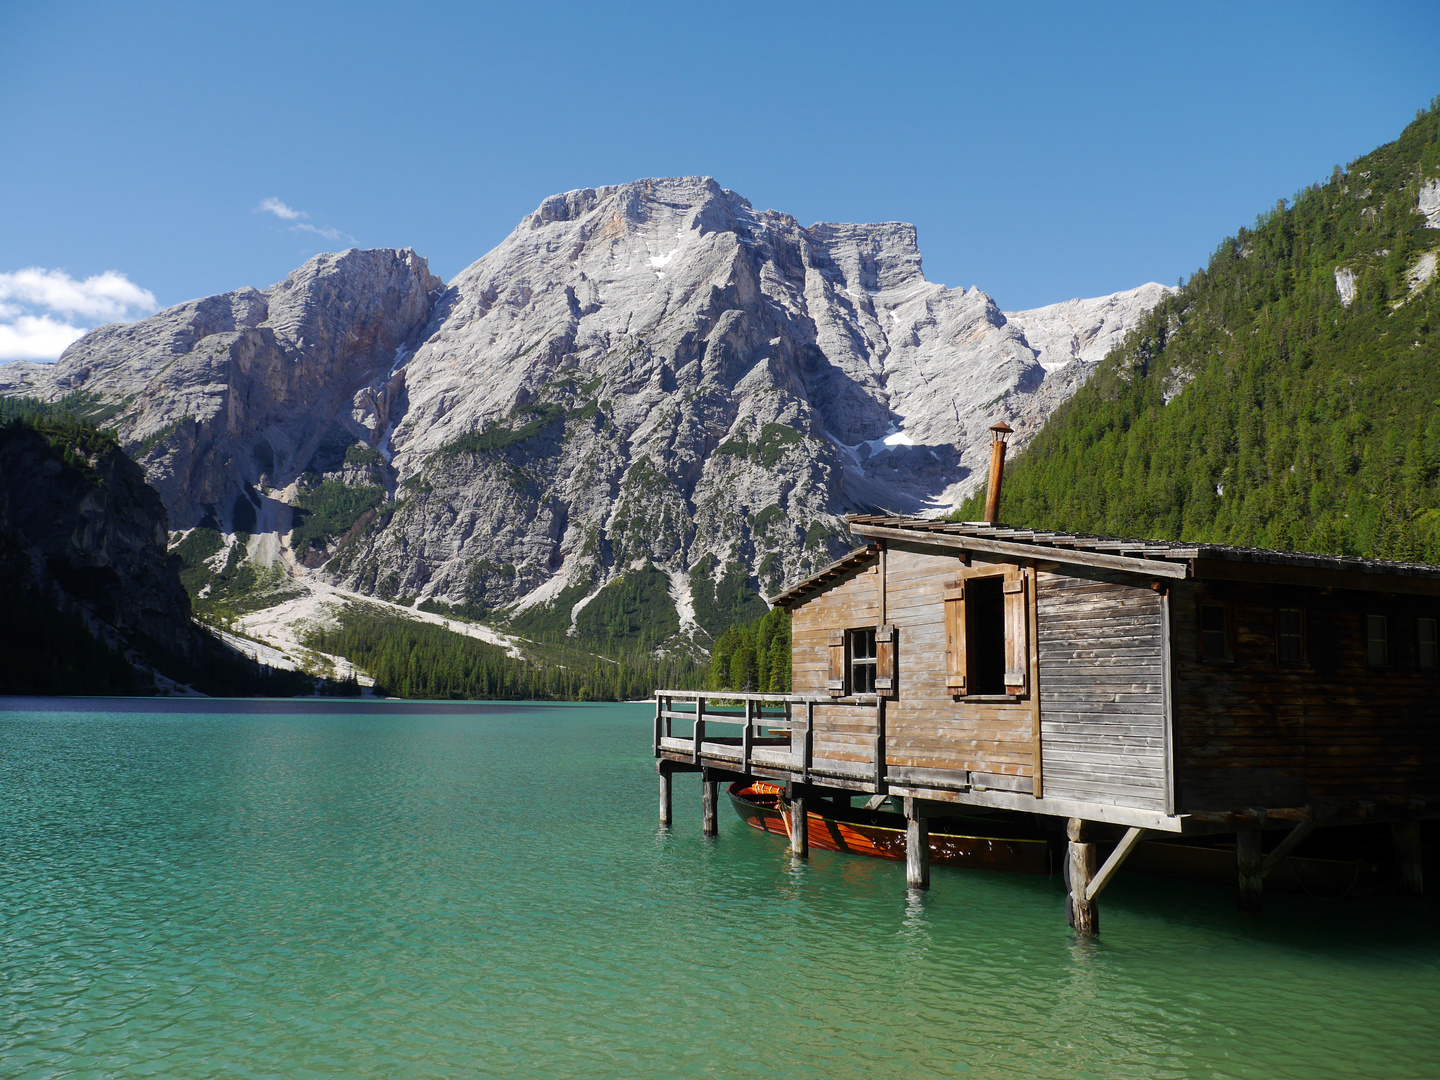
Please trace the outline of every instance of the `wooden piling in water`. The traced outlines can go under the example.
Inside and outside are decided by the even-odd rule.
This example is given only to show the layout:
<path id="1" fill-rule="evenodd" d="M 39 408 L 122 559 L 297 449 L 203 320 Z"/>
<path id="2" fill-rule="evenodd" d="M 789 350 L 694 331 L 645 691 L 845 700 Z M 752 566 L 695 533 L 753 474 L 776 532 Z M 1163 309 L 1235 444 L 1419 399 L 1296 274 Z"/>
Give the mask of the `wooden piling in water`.
<path id="1" fill-rule="evenodd" d="M 718 833 L 718 782 L 712 779 L 710 770 L 702 770 L 702 834 L 706 837 L 716 837 Z"/>
<path id="2" fill-rule="evenodd" d="M 1423 894 L 1423 858 L 1420 825 L 1419 821 L 1396 821 L 1391 824 L 1392 840 L 1398 868 L 1398 885 L 1401 894 L 1418 896 Z"/>
<path id="3" fill-rule="evenodd" d="M 907 796 L 904 800 L 904 811 L 907 822 L 906 865 L 907 887 L 925 891 L 930 886 L 928 820 L 919 813 L 917 800 Z"/>
<path id="4" fill-rule="evenodd" d="M 808 827 L 808 812 L 807 801 L 803 792 L 792 792 L 789 799 L 790 844 L 792 856 L 801 859 L 808 859 L 809 850 Z"/>
<path id="5" fill-rule="evenodd" d="M 1083 819 L 1072 818 L 1067 822 L 1068 854 L 1067 920 L 1079 936 L 1092 936 L 1099 933 L 1098 904 L 1086 894 L 1096 871 L 1096 846 L 1093 840 L 1093 826 Z"/>
<path id="6" fill-rule="evenodd" d="M 1236 833 L 1237 901 L 1239 909 L 1258 914 L 1263 908 L 1263 862 L 1262 846 L 1263 832 L 1257 827 L 1239 827 Z"/>
<path id="7" fill-rule="evenodd" d="M 659 776 L 659 814 L 660 824 L 669 827 L 673 821 L 673 803 L 672 790 L 673 770 L 667 767 L 669 762 L 662 761 L 657 763 Z"/>

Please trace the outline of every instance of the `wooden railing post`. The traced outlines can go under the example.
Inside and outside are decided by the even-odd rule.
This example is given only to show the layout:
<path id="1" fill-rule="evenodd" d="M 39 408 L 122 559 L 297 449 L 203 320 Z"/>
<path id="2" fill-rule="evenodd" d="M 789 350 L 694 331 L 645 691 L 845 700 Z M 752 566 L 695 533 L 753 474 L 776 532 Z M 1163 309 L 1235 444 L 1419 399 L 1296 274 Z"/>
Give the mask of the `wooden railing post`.
<path id="1" fill-rule="evenodd" d="M 814 724 L 815 706 L 814 701 L 806 702 L 806 713 L 805 728 L 802 739 L 802 780 L 807 784 L 810 780 L 810 773 L 813 761 L 814 741 Z"/>
<path id="2" fill-rule="evenodd" d="M 706 700 L 704 696 L 697 696 L 696 700 L 694 725 L 692 734 L 693 744 L 693 762 L 698 765 L 701 760 L 701 750 L 704 737 L 705 723 L 704 716 Z"/>
<path id="3" fill-rule="evenodd" d="M 653 754 L 658 757 L 663 733 L 663 715 L 665 710 L 663 697 L 657 692 L 656 697 L 656 708 L 654 724 Z"/>
<path id="4" fill-rule="evenodd" d="M 742 731 L 742 763 L 743 771 L 748 773 L 750 768 L 753 736 L 752 726 L 757 703 L 749 698 L 745 698 L 745 725 Z"/>
<path id="5" fill-rule="evenodd" d="M 877 733 L 875 738 L 874 759 L 874 785 L 877 794 L 886 792 L 888 788 L 886 782 L 886 699 L 878 696 L 876 706 L 876 725 Z"/>

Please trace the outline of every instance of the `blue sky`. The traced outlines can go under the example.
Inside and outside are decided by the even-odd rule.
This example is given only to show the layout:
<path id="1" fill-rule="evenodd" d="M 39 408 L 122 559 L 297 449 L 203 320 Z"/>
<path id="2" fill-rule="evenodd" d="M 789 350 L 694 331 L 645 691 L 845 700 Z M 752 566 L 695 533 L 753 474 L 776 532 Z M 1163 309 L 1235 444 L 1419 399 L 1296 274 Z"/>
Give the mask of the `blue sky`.
<path id="1" fill-rule="evenodd" d="M 1010 310 L 1189 276 L 1221 239 L 1294 190 L 1395 136 L 1440 90 L 1440 3 L 1170 4 L 531 3 L 44 3 L 0 2 L 0 360 L 64 331 L 245 285 L 271 285 L 315 252 L 349 246 L 413 246 L 447 279 L 495 245 L 549 193 L 651 176 L 708 173 L 760 206 L 812 221 L 906 220 L 917 224 L 927 276 L 952 286 L 979 286 Z"/>

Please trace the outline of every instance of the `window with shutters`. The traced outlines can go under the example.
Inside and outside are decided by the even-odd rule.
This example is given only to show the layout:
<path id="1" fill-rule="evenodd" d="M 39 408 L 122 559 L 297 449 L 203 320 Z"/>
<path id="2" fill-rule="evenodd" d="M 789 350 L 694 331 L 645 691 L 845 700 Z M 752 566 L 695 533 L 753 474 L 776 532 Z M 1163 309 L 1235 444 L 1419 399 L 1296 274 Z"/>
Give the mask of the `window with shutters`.
<path id="1" fill-rule="evenodd" d="M 876 694 L 891 697 L 896 697 L 896 653 L 899 635 L 896 626 L 888 625 L 831 630 L 828 635 L 829 656 L 829 676 L 826 684 L 828 693 L 835 697 Z"/>
<path id="2" fill-rule="evenodd" d="M 1019 696 L 1029 692 L 1029 576 L 1019 567 L 995 567 L 968 573 L 944 590 L 947 639 L 947 687 L 954 696 Z"/>

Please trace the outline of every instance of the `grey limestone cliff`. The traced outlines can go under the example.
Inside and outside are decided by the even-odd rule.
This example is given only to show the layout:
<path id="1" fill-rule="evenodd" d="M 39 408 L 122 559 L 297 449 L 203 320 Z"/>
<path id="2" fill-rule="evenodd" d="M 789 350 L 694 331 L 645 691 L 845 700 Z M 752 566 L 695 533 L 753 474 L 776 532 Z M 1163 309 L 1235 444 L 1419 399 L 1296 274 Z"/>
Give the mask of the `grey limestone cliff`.
<path id="1" fill-rule="evenodd" d="M 979 289 L 950 289 L 924 279 L 914 227 L 902 223 L 802 225 L 786 214 L 760 210 L 708 178 L 673 178 L 570 192 L 547 199 L 498 246 L 443 287 L 412 251 L 351 251 L 312 260 L 277 287 L 225 294 L 86 335 L 56 364 L 0 367 L 0 394 L 93 395 L 146 468 L 180 526 L 211 516 L 225 530 L 274 534 L 267 556 L 357 591 L 516 611 L 553 610 L 566 622 L 609 580 L 651 563 L 665 573 L 685 632 L 709 625 L 726 582 L 776 590 L 830 560 L 844 544 L 841 515 L 858 510 L 945 511 L 980 482 L 990 423 L 1009 420 L 1021 446 L 1085 376 L 1094 359 L 1165 292 L 1159 285 L 1029 313 L 1004 313 Z M 343 504 L 346 491 L 383 489 L 384 499 L 348 516 L 298 554 L 280 541 L 300 516 Z"/>

